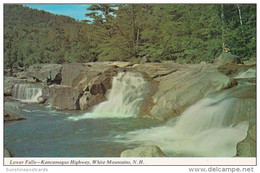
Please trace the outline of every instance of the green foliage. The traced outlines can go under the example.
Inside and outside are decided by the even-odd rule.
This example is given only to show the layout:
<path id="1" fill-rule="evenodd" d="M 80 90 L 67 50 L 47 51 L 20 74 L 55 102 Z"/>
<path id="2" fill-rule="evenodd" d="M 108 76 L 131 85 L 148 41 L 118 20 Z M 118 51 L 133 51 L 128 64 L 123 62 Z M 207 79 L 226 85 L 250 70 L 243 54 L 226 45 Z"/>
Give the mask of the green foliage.
<path id="1" fill-rule="evenodd" d="M 227 30 L 225 34 L 225 38 L 224 42 L 226 42 L 230 49 L 233 54 L 239 55 L 242 59 L 246 60 L 248 59 L 256 56 L 256 6 L 254 5 L 239 5 L 242 15 L 242 25 L 240 22 L 238 14 L 238 10 L 236 5 L 226 5 L 225 8 L 226 13 L 224 13 L 226 20 L 226 26 Z"/>
<path id="2" fill-rule="evenodd" d="M 187 4 L 170 4 L 160 5 L 140 4 L 118 5 L 100 4 L 92 5 L 87 9 L 92 12 L 85 14 L 93 19 L 93 21 L 84 21 L 80 22 L 65 16 L 54 15 L 43 11 L 35 10 L 19 5 L 5 5 L 4 7 L 4 61 L 5 67 L 22 66 L 26 67 L 35 63 L 58 63 L 77 62 L 102 61 L 129 61 L 137 63 L 145 56 L 152 62 L 158 62 L 171 60 L 181 63 L 199 63 L 202 61 L 212 62 L 222 51 L 222 44 L 225 43 L 233 54 L 240 56 L 244 60 L 256 57 L 256 4 Z"/>
<path id="3" fill-rule="evenodd" d="M 54 15 L 43 11 L 33 10 L 27 7 L 24 7 L 20 5 L 4 5 L 4 43 L 5 67 L 22 66 L 27 67 L 35 63 L 52 63 L 75 62 L 75 61 L 80 62 L 94 61 L 96 57 L 93 57 L 93 51 L 92 53 L 93 46 L 90 42 L 89 35 L 90 30 L 89 24 L 78 22 L 71 18 L 63 16 Z"/>

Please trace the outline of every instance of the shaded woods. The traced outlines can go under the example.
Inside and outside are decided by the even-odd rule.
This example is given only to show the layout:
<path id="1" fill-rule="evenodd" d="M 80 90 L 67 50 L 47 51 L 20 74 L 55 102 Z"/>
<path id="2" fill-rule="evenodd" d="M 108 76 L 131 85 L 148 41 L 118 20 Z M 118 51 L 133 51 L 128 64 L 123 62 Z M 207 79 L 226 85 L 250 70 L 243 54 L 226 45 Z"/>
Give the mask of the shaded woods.
<path id="1" fill-rule="evenodd" d="M 106 61 L 128 61 L 139 63 L 144 56 L 152 62 L 159 62 L 167 60 L 171 60 L 180 63 L 200 63 L 201 61 L 212 62 L 223 50 L 223 42 L 225 45 L 225 51 L 229 51 L 233 54 L 238 55 L 243 60 L 255 58 L 256 54 L 256 4 L 227 4 L 223 5 L 219 4 L 215 5 L 203 4 L 186 4 L 180 5 L 176 4 L 166 5 L 152 4 L 110 5 L 106 4 L 98 5 L 91 5 L 86 11 L 86 15 L 92 20 L 77 21 L 69 17 L 51 14 L 46 12 L 28 8 L 21 5 L 14 5 L 4 4 L 4 64 L 6 68 L 10 68 L 14 66 L 26 67 L 36 63 L 56 63 L 79 62 Z"/>

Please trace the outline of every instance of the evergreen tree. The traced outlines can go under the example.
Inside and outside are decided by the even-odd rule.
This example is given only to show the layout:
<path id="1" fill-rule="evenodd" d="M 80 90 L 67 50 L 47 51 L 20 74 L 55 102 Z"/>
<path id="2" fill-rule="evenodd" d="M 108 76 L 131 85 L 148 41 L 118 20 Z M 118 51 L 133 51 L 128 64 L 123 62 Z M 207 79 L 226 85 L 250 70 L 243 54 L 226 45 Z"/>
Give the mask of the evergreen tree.
<path id="1" fill-rule="evenodd" d="M 93 19 L 90 21 L 77 21 L 69 17 L 58 15 L 54 15 L 46 12 L 28 8 L 21 5 L 14 5 L 4 4 L 4 64 L 6 68 L 11 68 L 17 66 L 23 66 L 27 67 L 35 63 L 57 63 L 98 61 L 114 60 L 139 62 L 143 56 L 147 56 L 151 62 L 158 62 L 166 60 L 176 61 L 182 63 L 198 63 L 202 61 L 212 62 L 222 51 L 222 46 L 223 42 L 227 46 L 231 53 L 239 56 L 245 60 L 256 57 L 256 4 L 162 4 L 122 4 L 118 5 L 102 4 L 98 4 L 90 6 L 86 15 Z"/>

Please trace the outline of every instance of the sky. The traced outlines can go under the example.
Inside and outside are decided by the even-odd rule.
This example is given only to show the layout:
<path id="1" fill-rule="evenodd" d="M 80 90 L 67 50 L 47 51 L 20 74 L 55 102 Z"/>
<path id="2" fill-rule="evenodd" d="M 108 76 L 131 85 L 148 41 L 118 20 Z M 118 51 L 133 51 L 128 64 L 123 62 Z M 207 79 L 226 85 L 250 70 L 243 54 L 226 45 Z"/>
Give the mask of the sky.
<path id="1" fill-rule="evenodd" d="M 85 15 L 87 12 L 86 8 L 87 8 L 91 5 L 77 4 L 78 5 L 74 4 L 52 4 L 35 4 L 29 5 L 31 4 L 27 4 L 23 6 L 25 6 L 36 9 L 42 10 L 55 14 L 69 16 L 75 19 L 80 20 L 87 19 L 87 17 L 85 17 Z"/>

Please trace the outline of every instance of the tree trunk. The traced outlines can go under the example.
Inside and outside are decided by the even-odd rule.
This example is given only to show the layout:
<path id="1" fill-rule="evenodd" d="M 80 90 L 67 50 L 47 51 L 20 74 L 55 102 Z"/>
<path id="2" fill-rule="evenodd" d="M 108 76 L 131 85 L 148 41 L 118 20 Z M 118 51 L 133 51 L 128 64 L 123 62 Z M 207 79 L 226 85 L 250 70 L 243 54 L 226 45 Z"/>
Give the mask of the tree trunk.
<path id="1" fill-rule="evenodd" d="M 242 26 L 243 25 L 242 18 L 241 10 L 239 4 L 237 4 L 238 11 L 239 13 L 240 25 Z"/>
<path id="2" fill-rule="evenodd" d="M 222 48 L 224 53 L 224 49 L 225 43 L 223 42 L 225 42 L 224 38 L 224 34 L 225 30 L 224 32 L 225 28 L 224 13 L 224 4 L 221 4 L 221 14 L 222 28 L 221 26 L 222 30 Z"/>
<path id="3" fill-rule="evenodd" d="M 139 39 L 140 33 L 140 29 L 137 29 L 137 35 L 136 42 L 136 46 L 140 45 L 139 44 Z"/>

